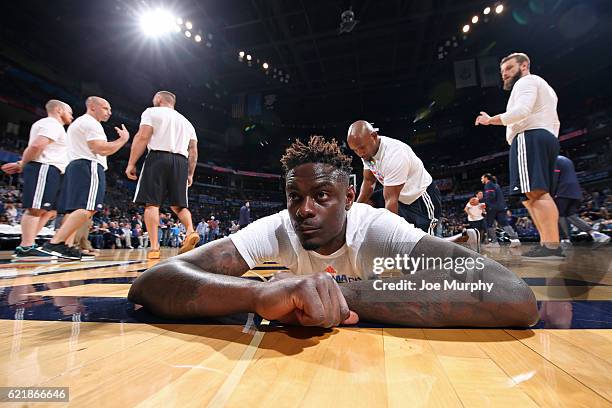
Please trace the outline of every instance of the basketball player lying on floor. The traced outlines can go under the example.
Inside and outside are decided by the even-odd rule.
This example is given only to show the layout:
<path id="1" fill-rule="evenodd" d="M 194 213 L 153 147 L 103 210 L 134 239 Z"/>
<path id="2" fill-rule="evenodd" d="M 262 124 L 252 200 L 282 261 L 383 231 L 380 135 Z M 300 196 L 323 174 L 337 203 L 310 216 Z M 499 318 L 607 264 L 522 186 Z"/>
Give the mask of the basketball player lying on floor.
<path id="1" fill-rule="evenodd" d="M 330 142 L 319 136 L 313 136 L 307 144 L 297 141 L 290 146 L 281 160 L 286 176 L 287 210 L 258 220 L 236 233 L 160 263 L 146 271 L 134 281 L 128 296 L 130 301 L 140 304 L 155 314 L 169 318 L 192 318 L 254 311 L 264 318 L 290 324 L 329 327 L 345 324 L 355 324 L 358 320 L 419 327 L 465 326 L 482 327 L 508 326 L 526 327 L 534 324 L 538 318 L 534 294 L 524 282 L 503 266 L 468 249 L 429 235 L 386 209 L 376 209 L 366 204 L 354 203 L 355 193 L 349 182 L 351 158 L 343 154 L 334 140 Z M 403 264 L 400 276 L 378 279 L 376 258 L 387 257 L 395 259 L 398 255 L 418 259 L 438 258 L 455 261 L 455 266 L 472 264 L 471 268 L 446 269 L 439 262 L 429 269 L 409 270 Z M 258 263 L 273 259 L 288 267 L 290 273 L 277 274 L 270 282 L 259 282 L 239 277 Z M 380 290 L 383 283 L 400 283 L 395 287 L 407 289 L 407 281 L 413 282 L 413 290 Z M 440 284 L 441 290 L 421 289 L 422 284 Z M 470 286 L 473 291 L 461 289 Z"/>

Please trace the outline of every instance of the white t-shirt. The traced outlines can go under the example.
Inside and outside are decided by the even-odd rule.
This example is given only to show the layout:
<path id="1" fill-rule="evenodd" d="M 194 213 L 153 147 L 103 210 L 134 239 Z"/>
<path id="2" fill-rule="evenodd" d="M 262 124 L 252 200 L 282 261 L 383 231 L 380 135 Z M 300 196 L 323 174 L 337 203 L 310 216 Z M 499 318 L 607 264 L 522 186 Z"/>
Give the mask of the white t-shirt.
<path id="1" fill-rule="evenodd" d="M 399 196 L 399 201 L 405 204 L 410 204 L 417 200 L 426 190 L 433 180 L 431 176 L 424 167 L 422 162 L 408 145 L 398 140 L 383 136 L 379 136 L 380 144 L 378 152 L 367 162 L 362 159 L 365 168 L 369 169 L 383 186 L 394 186 L 404 184 Z"/>
<path id="2" fill-rule="evenodd" d="M 70 161 L 81 159 L 86 159 L 91 161 L 95 161 L 103 166 L 105 170 L 108 168 L 106 156 L 92 152 L 87 143 L 88 141 L 99 140 L 107 141 L 107 137 L 101 124 L 92 116 L 88 114 L 84 114 L 75 120 L 69 127 L 67 133 L 68 149 L 68 153 Z"/>
<path id="3" fill-rule="evenodd" d="M 378 257 L 392 257 L 409 255 L 418 241 L 427 234 L 393 213 L 385 209 L 377 209 L 363 203 L 354 203 L 347 214 L 346 244 L 333 254 L 325 256 L 303 248 L 293 227 L 287 210 L 259 219 L 229 237 L 250 268 L 264 261 L 275 261 L 287 267 L 292 273 L 300 275 L 322 272 L 329 272 L 338 282 L 371 279 L 375 276 L 373 268 L 374 259 Z"/>
<path id="4" fill-rule="evenodd" d="M 190 140 L 197 140 L 196 132 L 192 124 L 182 115 L 174 109 L 166 107 L 152 107 L 146 109 L 141 116 L 141 121 L 140 125 L 148 125 L 153 127 L 153 134 L 147 146 L 149 150 L 154 150 L 163 151 L 180 154 L 188 158 L 188 147 Z"/>
<path id="5" fill-rule="evenodd" d="M 465 208 L 467 211 L 468 217 L 468 221 L 479 221 L 483 219 L 483 204 L 472 205 L 468 202 Z"/>
<path id="6" fill-rule="evenodd" d="M 501 123 L 506 126 L 506 139 L 510 146 L 515 136 L 527 130 L 536 129 L 545 129 L 549 131 L 557 137 L 559 133 L 560 124 L 556 110 L 558 98 L 555 92 L 547 82 L 539 76 L 530 74 L 521 78 L 515 83 L 510 95 L 507 106 L 506 112 L 500 115 Z"/>
<path id="7" fill-rule="evenodd" d="M 61 123 L 56 119 L 51 117 L 47 117 L 37 121 L 32 125 L 29 136 L 28 146 L 30 146 L 37 137 L 43 136 L 53 141 L 46 146 L 40 155 L 35 161 L 41 163 L 56 166 L 63 174 L 68 163 L 68 159 L 66 139 L 66 131 Z"/>

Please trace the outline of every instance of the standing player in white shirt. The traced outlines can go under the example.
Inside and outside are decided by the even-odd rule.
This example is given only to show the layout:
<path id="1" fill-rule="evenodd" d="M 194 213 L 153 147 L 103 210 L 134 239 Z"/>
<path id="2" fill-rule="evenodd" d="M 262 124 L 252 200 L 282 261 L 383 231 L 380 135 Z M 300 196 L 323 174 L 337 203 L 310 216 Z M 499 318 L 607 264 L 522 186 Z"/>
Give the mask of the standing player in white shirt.
<path id="1" fill-rule="evenodd" d="M 158 234 L 159 216 L 159 209 L 167 199 L 172 210 L 179 218 L 186 229 L 187 235 L 179 251 L 183 253 L 193 249 L 200 239 L 198 233 L 194 231 L 191 214 L 188 208 L 187 188 L 192 184 L 198 156 L 197 145 L 197 137 L 193 125 L 182 115 L 174 109 L 176 98 L 174 94 L 166 91 L 158 91 L 153 98 L 153 107 L 147 109 L 143 112 L 139 130 L 133 140 L 129 161 L 125 172 L 128 178 L 137 180 L 136 164 L 147 148 L 148 152 L 137 185 L 134 202 L 145 205 L 145 221 L 151 244 L 151 249 L 148 254 L 148 259 L 160 259 L 160 254 Z"/>
<path id="2" fill-rule="evenodd" d="M 95 96 L 89 96 L 86 101 L 87 112 L 75 120 L 68 129 L 67 135 L 68 155 L 70 161 L 66 169 L 66 173 L 62 187 L 61 205 L 65 211 L 71 212 L 51 241 L 45 244 L 42 249 L 46 253 L 68 259 L 77 260 L 82 258 L 81 251 L 74 247 L 69 246 L 71 238 L 83 223 L 88 223 L 95 212 L 102 209 L 106 186 L 105 173 L 108 167 L 107 162 L 107 157 L 117 152 L 129 139 L 129 133 L 123 124 L 121 128 L 115 127 L 119 138 L 111 142 L 107 142 L 107 137 L 100 122 L 105 122 L 111 117 L 111 106 L 105 99 Z"/>
<path id="3" fill-rule="evenodd" d="M 61 178 L 68 163 L 68 158 L 66 148 L 66 132 L 63 125 L 69 125 L 73 119 L 71 106 L 58 100 L 49 100 L 45 106 L 48 116 L 35 122 L 31 127 L 28 145 L 24 152 L 20 161 L 3 165 L 2 170 L 8 174 L 23 173 L 24 182 L 23 187 L 23 206 L 26 210 L 21 221 L 22 239 L 13 256 L 17 260 L 25 261 L 51 259 L 55 258 L 37 248 L 35 238 L 48 221 L 55 217 L 57 203 L 61 185 Z"/>
<path id="4" fill-rule="evenodd" d="M 356 153 L 362 160 L 364 166 L 363 179 L 357 202 L 366 203 L 372 199 L 375 207 L 383 207 L 381 198 L 384 199 L 384 208 L 400 216 L 429 234 L 433 235 L 441 213 L 440 193 L 431 176 L 425 168 L 421 160 L 408 145 L 398 140 L 378 135 L 378 129 L 373 127 L 368 121 L 360 120 L 353 123 L 348 130 L 347 142 L 352 151 Z M 376 197 L 381 193 L 375 193 L 374 189 L 377 181 L 383 185 L 382 197 Z"/>
<path id="5" fill-rule="evenodd" d="M 550 193 L 552 187 L 554 168 L 559 149 L 558 135 L 560 125 L 556 109 L 558 99 L 556 93 L 546 81 L 537 75 L 530 74 L 530 60 L 525 53 L 513 53 L 501 60 L 501 73 L 504 84 L 504 90 L 511 90 L 506 112 L 492 116 L 483 111 L 475 120 L 476 125 L 495 125 L 506 126 L 506 138 L 510 148 L 509 166 L 511 183 L 510 188 L 511 193 L 524 193 L 528 199 L 523 202 L 540 234 L 540 245 L 523 255 L 530 258 L 547 259 L 562 259 L 564 255 L 559 245 L 558 210 Z"/>

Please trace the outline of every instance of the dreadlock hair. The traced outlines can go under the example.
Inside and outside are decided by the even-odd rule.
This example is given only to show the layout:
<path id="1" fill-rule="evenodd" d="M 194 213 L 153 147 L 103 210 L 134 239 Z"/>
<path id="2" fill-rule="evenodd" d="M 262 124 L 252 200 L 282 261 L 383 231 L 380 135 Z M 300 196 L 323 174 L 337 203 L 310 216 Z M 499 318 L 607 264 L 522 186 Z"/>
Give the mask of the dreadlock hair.
<path id="1" fill-rule="evenodd" d="M 280 160 L 285 174 L 297 166 L 308 163 L 319 163 L 331 165 L 344 176 L 348 179 L 352 171 L 351 162 L 353 160 L 342 152 L 335 139 L 328 141 L 322 136 L 316 135 L 311 135 L 308 144 L 303 143 L 299 138 L 288 147 Z"/>

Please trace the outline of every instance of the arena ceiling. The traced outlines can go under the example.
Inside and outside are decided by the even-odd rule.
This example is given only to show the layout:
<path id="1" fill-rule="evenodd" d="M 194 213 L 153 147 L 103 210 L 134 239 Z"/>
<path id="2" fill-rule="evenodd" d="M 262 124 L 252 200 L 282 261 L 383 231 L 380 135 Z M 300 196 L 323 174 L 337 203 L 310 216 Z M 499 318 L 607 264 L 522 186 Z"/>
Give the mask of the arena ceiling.
<path id="1" fill-rule="evenodd" d="M 609 54 L 601 51 L 611 49 L 611 1 L 532 0 L 482 1 L 422 0 L 418 1 L 398 0 L 296 0 L 150 1 L 114 0 L 90 2 L 71 0 L 50 2 L 38 0 L 3 4 L 3 38 L 37 54 L 33 56 L 53 65 L 58 71 L 99 87 L 138 105 L 148 102 L 153 89 L 169 88 L 195 106 L 209 107 L 213 112 L 229 114 L 234 96 L 239 93 L 275 95 L 276 103 L 270 120 L 290 124 L 320 124 L 345 123 L 357 118 L 370 119 L 412 117 L 435 101 L 439 111 L 461 109 L 487 92 L 479 87 L 456 92 L 453 68 L 454 61 L 489 56 L 499 57 L 519 49 L 532 55 L 535 71 L 544 70 L 561 82 L 571 83 L 611 67 Z M 188 40 L 179 34 L 172 39 L 153 41 L 141 32 L 138 21 L 143 12 L 160 6 L 191 22 L 211 46 Z M 338 33 L 342 12 L 351 8 L 358 22 L 350 33 Z M 563 68 L 574 58 L 589 60 L 587 74 Z M 506 6 L 501 14 L 490 13 L 485 23 L 483 9 L 500 3 Z M 481 18 L 464 37 L 460 28 L 478 14 Z M 252 67 L 239 59 L 239 50 L 252 55 Z M 273 77 L 272 67 L 282 72 L 288 83 Z M 271 64 L 268 74 L 258 65 L 264 62 Z M 500 96 L 498 105 L 503 106 L 503 92 L 495 91 Z"/>

